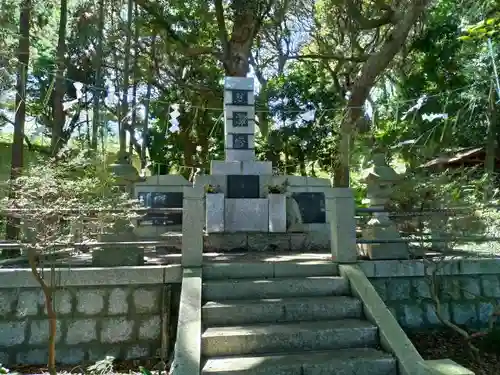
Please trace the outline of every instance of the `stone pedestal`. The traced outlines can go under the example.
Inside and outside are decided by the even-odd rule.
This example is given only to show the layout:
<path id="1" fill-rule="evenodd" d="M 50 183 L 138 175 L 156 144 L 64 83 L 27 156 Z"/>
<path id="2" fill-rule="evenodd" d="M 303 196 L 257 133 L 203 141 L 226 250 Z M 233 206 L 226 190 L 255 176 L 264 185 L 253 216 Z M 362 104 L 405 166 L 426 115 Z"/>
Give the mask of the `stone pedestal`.
<path id="1" fill-rule="evenodd" d="M 340 264 L 345 263 L 353 263 L 357 261 L 356 234 L 355 207 L 353 190 L 349 188 L 331 188 L 326 196 L 326 213 L 329 218 L 330 234 L 330 245 L 332 257 L 334 261 Z"/>
<path id="2" fill-rule="evenodd" d="M 226 199 L 225 206 L 225 230 L 228 232 L 268 232 L 269 222 L 269 203 L 268 199 L 246 199 Z"/>
<path id="3" fill-rule="evenodd" d="M 304 232 L 304 227 L 300 210 L 300 208 L 296 200 L 290 196 L 286 198 L 286 220 L 287 230 L 290 232 Z"/>
<path id="4" fill-rule="evenodd" d="M 200 187 L 194 186 L 192 187 L 185 187 L 183 191 L 183 218 L 182 241 L 182 267 L 201 267 L 203 262 L 203 227 L 205 221 L 203 217 L 204 190 Z"/>
<path id="5" fill-rule="evenodd" d="M 139 248 L 127 248 L 120 247 L 116 248 L 112 248 L 98 249 L 93 250 L 92 255 L 92 266 L 97 267 L 114 267 L 135 266 L 139 266 L 144 265 L 144 250 Z"/>
<path id="6" fill-rule="evenodd" d="M 225 220 L 224 216 L 225 204 L 225 198 L 224 194 L 218 193 L 210 193 L 205 196 L 206 202 L 206 225 L 205 225 L 207 233 L 217 233 L 224 232 L 225 226 L 224 224 Z"/>
<path id="7" fill-rule="evenodd" d="M 98 249 L 94 249 L 92 253 L 92 266 L 97 267 L 110 267 L 133 266 L 137 266 L 144 265 L 144 249 L 136 246 L 115 246 Z M 107 233 L 99 236 L 99 242 L 133 242 L 137 241 L 137 237 L 133 232 L 133 228 L 124 230 L 123 227 L 114 233 Z"/>
<path id="8" fill-rule="evenodd" d="M 269 208 L 269 216 L 268 220 L 269 224 L 269 232 L 282 233 L 286 232 L 287 227 L 286 224 L 286 194 L 268 194 Z"/>

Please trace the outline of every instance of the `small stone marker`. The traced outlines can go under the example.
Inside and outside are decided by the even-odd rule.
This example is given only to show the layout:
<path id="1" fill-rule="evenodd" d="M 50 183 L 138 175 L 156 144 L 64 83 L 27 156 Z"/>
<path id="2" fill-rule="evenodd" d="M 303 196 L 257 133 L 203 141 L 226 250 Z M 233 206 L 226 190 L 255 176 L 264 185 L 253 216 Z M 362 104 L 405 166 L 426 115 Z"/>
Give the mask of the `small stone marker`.
<path id="1" fill-rule="evenodd" d="M 137 194 L 139 202 L 143 202 L 144 207 L 157 208 L 183 208 L 183 193 L 179 192 L 141 192 Z M 147 224 L 148 222 L 155 226 L 182 225 L 182 212 L 166 212 L 164 213 L 149 213 L 145 215 L 143 219 L 139 221 L 139 224 Z"/>

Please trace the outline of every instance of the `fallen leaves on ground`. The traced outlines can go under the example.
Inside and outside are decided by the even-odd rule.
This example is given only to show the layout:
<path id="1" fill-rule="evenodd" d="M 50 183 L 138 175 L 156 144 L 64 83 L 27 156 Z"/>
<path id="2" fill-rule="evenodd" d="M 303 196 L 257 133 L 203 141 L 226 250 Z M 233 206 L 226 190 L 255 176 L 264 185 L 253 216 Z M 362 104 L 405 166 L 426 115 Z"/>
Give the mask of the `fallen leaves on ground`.
<path id="1" fill-rule="evenodd" d="M 491 345 L 491 338 L 478 338 L 473 341 L 474 345 L 479 349 L 479 354 L 474 356 L 465 339 L 457 333 L 448 329 L 434 329 L 432 330 L 418 331 L 408 332 L 408 336 L 424 359 L 444 359 L 448 358 L 473 371 L 477 375 L 500 375 L 500 345 Z"/>
<path id="2" fill-rule="evenodd" d="M 158 365 L 160 361 L 157 357 L 153 359 L 133 360 L 115 360 L 113 363 L 113 374 L 141 374 L 140 366 L 154 371 L 150 371 L 154 374 L 158 374 Z M 46 366 L 26 365 L 19 365 L 10 367 L 10 373 L 14 373 L 35 375 L 48 374 L 48 370 Z M 57 374 L 88 374 L 87 367 L 89 366 L 65 365 L 57 365 Z M 166 374 L 165 370 L 163 368 L 161 373 Z"/>

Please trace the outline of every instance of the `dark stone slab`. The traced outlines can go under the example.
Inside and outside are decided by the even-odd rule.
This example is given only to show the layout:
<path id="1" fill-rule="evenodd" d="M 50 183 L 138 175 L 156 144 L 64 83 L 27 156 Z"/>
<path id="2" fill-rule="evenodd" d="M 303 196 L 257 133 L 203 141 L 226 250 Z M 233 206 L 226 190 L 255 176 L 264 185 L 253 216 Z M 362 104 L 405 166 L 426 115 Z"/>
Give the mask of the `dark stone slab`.
<path id="1" fill-rule="evenodd" d="M 297 203 L 301 212 L 302 220 L 303 224 L 320 223 L 326 223 L 326 217 L 325 198 L 324 193 L 316 192 L 301 192 L 299 193 L 293 193 L 292 197 Z"/>
<path id="2" fill-rule="evenodd" d="M 183 208 L 183 192 L 140 192 L 137 196 L 138 200 L 146 207 L 155 208 Z M 167 213 L 149 213 L 144 216 L 144 218 L 138 221 L 139 225 L 148 225 L 161 226 L 178 225 L 182 225 L 182 212 L 169 212 Z"/>
<path id="3" fill-rule="evenodd" d="M 232 104 L 235 105 L 248 105 L 248 91 L 242 90 L 233 90 L 232 93 Z"/>
<path id="4" fill-rule="evenodd" d="M 227 175 L 227 198 L 233 199 L 238 198 L 244 198 L 253 199 L 260 198 L 260 181 L 258 175 Z"/>
<path id="5" fill-rule="evenodd" d="M 249 121 L 248 117 L 247 112 L 233 112 L 233 118 L 232 116 L 233 123 L 233 127 L 248 127 L 248 121 Z"/>
<path id="6" fill-rule="evenodd" d="M 248 134 L 232 134 L 232 138 L 233 140 L 232 145 L 233 149 L 249 149 L 249 138 Z"/>

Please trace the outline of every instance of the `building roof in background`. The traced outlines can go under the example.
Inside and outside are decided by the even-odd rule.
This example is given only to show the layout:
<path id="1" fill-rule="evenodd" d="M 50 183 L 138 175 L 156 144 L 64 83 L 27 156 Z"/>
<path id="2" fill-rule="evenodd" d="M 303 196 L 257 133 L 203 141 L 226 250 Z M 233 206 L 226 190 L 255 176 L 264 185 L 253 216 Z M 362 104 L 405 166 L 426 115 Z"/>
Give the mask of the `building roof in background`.
<path id="1" fill-rule="evenodd" d="M 442 155 L 425 163 L 420 166 L 420 168 L 427 168 L 439 165 L 446 164 L 450 164 L 462 162 L 467 158 L 478 155 L 484 152 L 484 147 L 478 147 L 476 148 L 468 148 L 459 150 L 449 155 Z"/>

